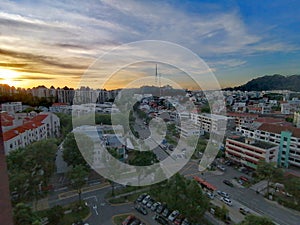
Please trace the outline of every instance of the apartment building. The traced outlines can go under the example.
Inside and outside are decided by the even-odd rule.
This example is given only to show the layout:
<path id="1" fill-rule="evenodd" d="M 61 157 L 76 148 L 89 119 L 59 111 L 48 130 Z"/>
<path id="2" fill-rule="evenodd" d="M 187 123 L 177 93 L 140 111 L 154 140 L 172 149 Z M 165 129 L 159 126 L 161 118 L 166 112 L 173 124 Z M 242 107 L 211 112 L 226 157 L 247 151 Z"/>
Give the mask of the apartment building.
<path id="1" fill-rule="evenodd" d="M 225 152 L 226 157 L 244 166 L 249 168 L 256 169 L 258 164 L 259 160 L 263 160 L 267 162 L 277 162 L 278 149 L 278 145 L 273 144 L 266 142 L 254 140 L 254 139 L 241 136 L 231 136 L 226 139 Z"/>
<path id="2" fill-rule="evenodd" d="M 2 111 L 9 112 L 7 113 L 13 114 L 11 113 L 21 112 L 23 110 L 22 106 L 22 102 L 9 102 L 5 103 L 2 103 L 1 106 Z"/>
<path id="3" fill-rule="evenodd" d="M 60 121 L 58 117 L 54 114 L 50 113 L 41 113 L 36 116 L 30 119 L 25 121 L 22 125 L 18 126 L 3 133 L 4 148 L 6 156 L 10 152 L 19 148 L 24 147 L 34 142 L 52 137 L 55 137 L 59 135 L 60 125 Z"/>
<path id="4" fill-rule="evenodd" d="M 199 136 L 197 137 L 204 135 L 204 130 L 202 129 L 198 126 L 191 123 L 187 123 L 186 121 L 184 122 L 183 122 L 179 125 L 176 126 L 177 129 L 181 136 L 185 138 L 192 136 Z"/>
<path id="5" fill-rule="evenodd" d="M 232 129 L 235 125 L 235 123 L 234 118 L 221 115 L 213 114 L 208 114 L 204 113 L 204 114 L 191 113 L 191 120 L 202 129 L 206 132 L 216 132 L 225 131 L 229 129 Z"/>
<path id="6" fill-rule="evenodd" d="M 250 137 L 256 140 L 268 142 L 279 146 L 278 153 L 278 162 L 277 160 L 278 165 L 285 167 L 293 166 L 300 167 L 300 128 L 293 127 L 293 126 L 282 123 L 265 123 L 255 122 L 250 125 L 243 125 L 236 128 L 237 131 L 242 133 L 246 137 Z"/>

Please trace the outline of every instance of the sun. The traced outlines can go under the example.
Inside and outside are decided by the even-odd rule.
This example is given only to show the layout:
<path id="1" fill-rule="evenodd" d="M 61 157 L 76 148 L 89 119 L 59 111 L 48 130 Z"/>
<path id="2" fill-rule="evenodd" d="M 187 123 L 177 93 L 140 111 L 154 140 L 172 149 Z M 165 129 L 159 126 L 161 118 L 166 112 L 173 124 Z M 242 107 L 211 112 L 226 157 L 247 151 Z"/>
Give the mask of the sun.
<path id="1" fill-rule="evenodd" d="M 10 86 L 17 86 L 15 85 L 19 82 L 15 80 L 20 77 L 18 73 L 16 71 L 5 69 L 0 69 L 0 83 L 2 84 L 6 84 Z"/>

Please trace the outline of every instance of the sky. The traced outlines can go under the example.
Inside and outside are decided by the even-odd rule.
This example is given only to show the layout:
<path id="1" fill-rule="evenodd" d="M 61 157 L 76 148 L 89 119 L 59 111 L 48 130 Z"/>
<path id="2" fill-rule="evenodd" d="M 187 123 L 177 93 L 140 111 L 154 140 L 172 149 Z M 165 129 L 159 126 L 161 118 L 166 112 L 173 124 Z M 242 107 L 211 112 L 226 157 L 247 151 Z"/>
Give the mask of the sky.
<path id="1" fill-rule="evenodd" d="M 201 58 L 215 76 L 221 87 L 226 87 L 239 85 L 259 76 L 275 74 L 290 75 L 299 74 L 300 44 L 300 2 L 296 0 L 269 0 L 259 1 L 245 0 L 235 1 L 231 0 L 223 1 L 204 0 L 198 1 L 186 1 L 176 0 L 172 1 L 90 0 L 83 1 L 73 0 L 44 0 L 38 1 L 20 0 L 14 1 L 0 0 L 0 83 L 12 85 L 18 87 L 28 88 L 40 85 L 59 87 L 66 86 L 76 88 L 82 85 L 82 77 L 95 63 L 100 57 L 114 49 L 128 43 L 147 40 L 167 41 L 186 48 Z M 109 89 L 122 88 L 134 81 L 150 76 L 155 77 L 155 63 L 143 62 L 130 65 L 117 72 L 105 84 L 105 88 Z M 162 77 L 169 78 L 187 88 L 192 86 L 184 76 L 189 76 L 175 66 L 161 63 L 158 68 Z M 99 65 L 100 72 L 94 71 L 101 80 L 107 76 L 105 69 Z M 96 80 L 88 84 L 93 88 L 97 88 Z M 139 51 L 139 54 L 147 55 L 146 51 Z M 115 63 L 110 62 L 109 66 L 113 67 Z M 202 70 L 197 76 L 202 76 Z M 170 57 L 177 57 L 171 54 Z"/>

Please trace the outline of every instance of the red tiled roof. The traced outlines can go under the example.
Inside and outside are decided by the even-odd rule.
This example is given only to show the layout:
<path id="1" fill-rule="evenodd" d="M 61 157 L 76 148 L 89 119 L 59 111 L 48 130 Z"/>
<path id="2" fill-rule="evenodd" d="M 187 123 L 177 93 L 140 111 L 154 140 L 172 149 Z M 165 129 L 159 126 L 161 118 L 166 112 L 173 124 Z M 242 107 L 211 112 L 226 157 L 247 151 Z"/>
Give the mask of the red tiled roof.
<path id="1" fill-rule="evenodd" d="M 2 112 L 1 115 L 1 122 L 2 126 L 12 126 L 13 124 L 14 117 L 10 115 L 6 112 Z"/>
<path id="2" fill-rule="evenodd" d="M 293 126 L 282 125 L 274 124 L 264 123 L 260 126 L 259 126 L 258 130 L 262 130 L 267 132 L 280 134 L 283 131 L 290 131 L 294 137 L 300 138 L 300 128 L 292 127 Z"/>
<path id="3" fill-rule="evenodd" d="M 25 131 L 34 129 L 44 124 L 41 122 L 49 115 L 43 114 L 42 115 L 38 115 L 31 120 L 27 122 L 22 125 L 10 130 L 3 133 L 3 140 L 6 141 L 7 141 L 19 135 L 20 134 L 25 132 Z"/>
<path id="4" fill-rule="evenodd" d="M 227 115 L 233 117 L 252 117 L 257 118 L 260 116 L 257 114 L 243 113 L 232 112 L 228 112 Z"/>
<path id="5" fill-rule="evenodd" d="M 276 124 L 281 124 L 293 126 L 292 125 L 291 123 L 288 123 L 284 120 L 286 119 L 279 118 L 265 117 L 262 117 L 258 118 L 254 121 L 263 123 Z"/>

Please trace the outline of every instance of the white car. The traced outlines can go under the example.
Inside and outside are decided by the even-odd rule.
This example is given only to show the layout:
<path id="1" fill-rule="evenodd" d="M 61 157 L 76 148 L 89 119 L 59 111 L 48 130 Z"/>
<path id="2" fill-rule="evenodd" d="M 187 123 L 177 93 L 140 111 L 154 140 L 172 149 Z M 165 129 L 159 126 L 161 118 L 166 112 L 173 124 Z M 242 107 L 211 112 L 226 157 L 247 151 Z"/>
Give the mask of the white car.
<path id="1" fill-rule="evenodd" d="M 173 222 L 179 214 L 179 211 L 177 210 L 175 210 L 169 215 L 168 220 L 172 222 Z"/>
<path id="2" fill-rule="evenodd" d="M 150 195 L 148 195 L 142 200 L 142 204 L 145 204 L 143 205 L 147 204 L 147 203 L 150 199 L 151 198 Z"/>
<path id="3" fill-rule="evenodd" d="M 222 197 L 221 200 L 226 204 L 230 206 L 232 206 L 232 201 L 228 198 Z"/>

